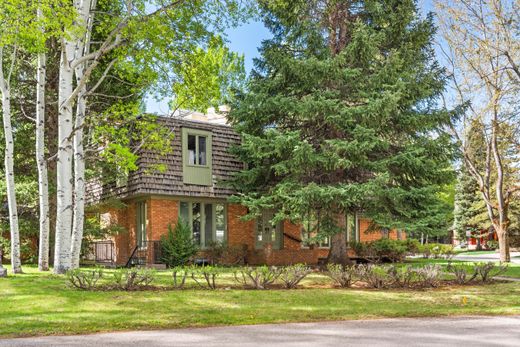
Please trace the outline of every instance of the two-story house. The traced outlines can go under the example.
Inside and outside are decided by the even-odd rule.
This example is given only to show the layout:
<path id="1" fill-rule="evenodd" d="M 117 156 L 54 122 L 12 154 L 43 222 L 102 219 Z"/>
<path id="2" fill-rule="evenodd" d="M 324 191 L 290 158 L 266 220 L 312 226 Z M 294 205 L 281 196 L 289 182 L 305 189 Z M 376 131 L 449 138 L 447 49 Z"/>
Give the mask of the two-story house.
<path id="1" fill-rule="evenodd" d="M 191 225 L 193 238 L 203 250 L 214 241 L 225 242 L 229 245 L 240 245 L 247 250 L 246 261 L 251 264 L 289 264 L 298 263 L 317 264 L 320 258 L 327 257 L 329 245 L 327 241 L 310 247 L 301 241 L 308 235 L 302 235 L 302 228 L 288 221 L 273 226 L 271 222 L 272 212 L 266 211 L 257 220 L 245 221 L 241 218 L 247 213 L 246 207 L 228 202 L 228 198 L 236 192 L 221 183 L 245 166 L 227 150 L 233 145 L 239 144 L 241 138 L 222 118 L 213 113 L 207 115 L 194 113 L 182 116 L 167 118 L 158 116 L 158 120 L 174 132 L 173 152 L 160 159 L 153 153 L 141 152 L 138 162 L 139 169 L 131 174 L 125 184 L 110 190 L 91 190 L 91 200 L 100 200 L 115 195 L 125 203 L 126 208 L 109 210 L 102 217 L 110 223 L 117 223 L 127 230 L 113 238 L 114 249 L 109 252 L 103 251 L 114 263 L 125 265 L 131 257 L 139 253 L 146 258 L 146 264 L 160 263 L 158 240 L 167 232 L 169 223 L 174 226 L 181 217 Z M 383 233 L 365 233 L 369 226 L 369 221 L 359 216 L 347 216 L 348 222 L 347 240 L 352 241 L 368 241 L 383 237 Z M 159 160 L 166 165 L 166 170 L 162 172 L 146 169 Z M 385 235 L 392 238 L 405 237 L 404 233 L 392 231 Z M 108 243 L 102 243 L 99 247 L 105 247 Z"/>

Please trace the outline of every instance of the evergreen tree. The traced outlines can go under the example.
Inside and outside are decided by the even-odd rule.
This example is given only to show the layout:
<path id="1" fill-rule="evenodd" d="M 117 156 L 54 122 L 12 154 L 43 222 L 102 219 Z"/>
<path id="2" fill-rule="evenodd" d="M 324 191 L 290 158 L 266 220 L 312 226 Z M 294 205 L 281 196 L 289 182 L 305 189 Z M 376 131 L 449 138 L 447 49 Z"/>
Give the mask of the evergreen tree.
<path id="1" fill-rule="evenodd" d="M 462 164 L 457 180 L 454 213 L 454 230 L 459 240 L 466 240 L 466 231 L 476 232 L 480 226 L 476 220 L 482 211 L 482 207 L 484 208 L 483 212 L 486 214 L 485 207 L 480 204 L 481 200 L 478 190 L 478 185 L 474 178 L 468 172 L 464 164 Z"/>
<path id="2" fill-rule="evenodd" d="M 435 108 L 436 102 L 445 85 L 444 73 L 434 59 L 431 43 L 435 31 L 431 16 L 424 19 L 418 18 L 416 2 L 412 0 L 374 0 L 358 1 L 336 0 L 294 1 L 260 1 L 264 21 L 275 37 L 264 42 L 246 93 L 239 98 L 232 109 L 230 118 L 237 130 L 242 134 L 243 144 L 235 151 L 249 167 L 236 176 L 233 184 L 242 194 L 232 199 L 249 207 L 251 219 L 263 209 L 274 208 L 276 212 L 273 223 L 285 218 L 295 221 L 317 220 L 319 233 L 333 237 L 328 261 L 346 263 L 345 214 L 358 212 L 372 219 L 379 227 L 396 228 L 427 233 L 438 228 L 442 218 L 434 218 L 441 210 L 438 193 L 442 184 L 447 183 L 452 174 L 449 163 L 451 154 L 448 137 L 437 131 L 448 119 L 450 115 Z"/>

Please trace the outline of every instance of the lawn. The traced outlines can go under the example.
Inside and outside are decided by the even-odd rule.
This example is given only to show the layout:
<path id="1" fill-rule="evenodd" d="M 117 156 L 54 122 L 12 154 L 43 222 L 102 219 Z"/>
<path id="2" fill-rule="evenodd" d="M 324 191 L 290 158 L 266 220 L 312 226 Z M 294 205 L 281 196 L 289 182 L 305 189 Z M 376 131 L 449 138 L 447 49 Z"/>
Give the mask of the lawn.
<path id="1" fill-rule="evenodd" d="M 460 262 L 465 262 L 471 264 L 474 262 L 468 262 L 461 260 L 457 260 L 435 259 L 430 259 L 416 258 L 414 259 L 408 259 L 406 263 L 411 265 L 418 264 L 416 265 L 435 264 L 439 264 L 443 266 L 447 266 L 449 262 L 457 263 Z M 501 276 L 508 277 L 516 278 L 520 278 L 520 264 L 510 263 L 508 266 L 507 271 Z"/>
<path id="2" fill-rule="evenodd" d="M 306 280 L 316 288 L 310 289 L 257 291 L 236 289 L 200 290 L 185 290 L 126 292 L 121 291 L 87 292 L 67 288 L 64 277 L 38 273 L 35 268 L 25 266 L 25 274 L 0 279 L 0 299 L 2 303 L 0 313 L 0 337 L 17 336 L 88 333 L 106 331 L 248 324 L 359 319 L 390 317 L 407 317 L 482 314 L 520 314 L 520 283 L 501 283 L 490 285 L 439 288 L 419 291 L 403 290 L 331 289 L 326 277 L 316 273 Z M 167 283 L 170 279 L 170 272 L 158 272 L 158 283 Z M 231 280 L 229 273 L 223 283 Z"/>

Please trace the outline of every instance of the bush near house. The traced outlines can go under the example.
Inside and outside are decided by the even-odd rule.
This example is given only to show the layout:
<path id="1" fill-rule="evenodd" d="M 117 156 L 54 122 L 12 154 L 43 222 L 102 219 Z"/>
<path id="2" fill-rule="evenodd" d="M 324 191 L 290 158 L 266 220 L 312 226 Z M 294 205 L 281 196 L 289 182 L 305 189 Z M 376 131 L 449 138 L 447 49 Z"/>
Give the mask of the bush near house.
<path id="1" fill-rule="evenodd" d="M 180 219 L 173 230 L 171 224 L 168 227 L 168 233 L 164 236 L 161 237 L 160 243 L 162 252 L 162 256 L 161 260 L 169 267 L 181 266 L 187 264 L 194 255 L 198 252 L 199 248 L 193 240 L 191 233 L 191 229 L 189 225 Z"/>
<path id="2" fill-rule="evenodd" d="M 364 258 L 370 261 L 378 263 L 383 261 L 398 262 L 403 261 L 405 257 L 410 251 L 410 242 L 403 240 L 393 240 L 387 238 L 365 243 L 361 242 L 356 242 L 350 243 L 350 246 L 355 252 L 358 257 Z"/>

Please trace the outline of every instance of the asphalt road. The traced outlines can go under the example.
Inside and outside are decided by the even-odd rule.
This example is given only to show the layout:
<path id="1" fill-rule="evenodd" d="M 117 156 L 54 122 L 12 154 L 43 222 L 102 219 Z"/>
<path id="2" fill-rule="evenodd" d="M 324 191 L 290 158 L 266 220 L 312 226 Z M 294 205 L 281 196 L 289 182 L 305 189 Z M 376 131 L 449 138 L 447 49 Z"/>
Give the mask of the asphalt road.
<path id="1" fill-rule="evenodd" d="M 262 346 L 331 346 L 335 347 L 344 346 L 463 346 L 520 346 L 520 316 L 507 316 L 505 317 L 462 317 L 440 318 L 412 318 L 306 323 L 257 325 L 151 331 L 138 331 L 87 335 L 46 337 L 11 339 L 0 340 L 0 346 L 87 346 L 91 347 L 108 346 L 193 346 L 202 347 L 225 346 L 235 347 Z"/>

